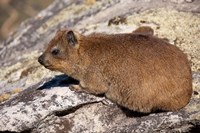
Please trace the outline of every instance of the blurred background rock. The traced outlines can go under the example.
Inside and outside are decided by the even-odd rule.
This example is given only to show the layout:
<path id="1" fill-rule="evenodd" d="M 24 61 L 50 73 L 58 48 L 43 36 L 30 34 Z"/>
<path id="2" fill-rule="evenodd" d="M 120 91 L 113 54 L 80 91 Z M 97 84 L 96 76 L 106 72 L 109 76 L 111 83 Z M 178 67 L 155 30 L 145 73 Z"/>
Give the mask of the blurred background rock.
<path id="1" fill-rule="evenodd" d="M 29 18 L 36 15 L 38 12 L 45 8 L 54 1 L 52 0 L 42 0 L 44 1 L 38 0 L 0 0 L 0 42 L 6 39 L 9 35 L 16 27 L 20 25 L 20 23 L 28 18 Z"/>

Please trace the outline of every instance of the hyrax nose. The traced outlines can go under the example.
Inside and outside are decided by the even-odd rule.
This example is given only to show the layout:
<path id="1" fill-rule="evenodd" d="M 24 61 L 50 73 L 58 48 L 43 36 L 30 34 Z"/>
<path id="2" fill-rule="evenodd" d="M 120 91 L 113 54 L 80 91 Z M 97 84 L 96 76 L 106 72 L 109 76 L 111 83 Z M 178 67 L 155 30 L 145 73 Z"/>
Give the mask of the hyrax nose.
<path id="1" fill-rule="evenodd" d="M 38 62 L 42 65 L 44 65 L 44 55 L 42 55 L 38 58 Z"/>

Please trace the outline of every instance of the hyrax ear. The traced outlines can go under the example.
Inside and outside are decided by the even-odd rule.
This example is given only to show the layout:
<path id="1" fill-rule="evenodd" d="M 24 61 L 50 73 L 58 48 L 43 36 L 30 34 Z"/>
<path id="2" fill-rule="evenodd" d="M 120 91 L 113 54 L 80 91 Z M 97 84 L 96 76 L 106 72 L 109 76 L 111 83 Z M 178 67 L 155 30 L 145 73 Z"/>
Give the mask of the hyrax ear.
<path id="1" fill-rule="evenodd" d="M 78 47 L 78 35 L 74 32 L 70 30 L 70 31 L 67 32 L 66 35 L 67 40 L 68 44 L 69 44 L 74 47 Z"/>

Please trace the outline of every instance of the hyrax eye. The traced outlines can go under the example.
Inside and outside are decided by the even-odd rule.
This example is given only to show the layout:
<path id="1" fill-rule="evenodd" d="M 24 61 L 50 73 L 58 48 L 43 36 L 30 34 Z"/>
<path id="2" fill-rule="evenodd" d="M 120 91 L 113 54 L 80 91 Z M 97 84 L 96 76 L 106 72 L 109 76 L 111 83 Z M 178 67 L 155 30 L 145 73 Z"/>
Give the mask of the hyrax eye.
<path id="1" fill-rule="evenodd" d="M 53 56 L 54 55 L 58 55 L 60 52 L 60 50 L 59 49 L 55 49 L 51 52 Z"/>

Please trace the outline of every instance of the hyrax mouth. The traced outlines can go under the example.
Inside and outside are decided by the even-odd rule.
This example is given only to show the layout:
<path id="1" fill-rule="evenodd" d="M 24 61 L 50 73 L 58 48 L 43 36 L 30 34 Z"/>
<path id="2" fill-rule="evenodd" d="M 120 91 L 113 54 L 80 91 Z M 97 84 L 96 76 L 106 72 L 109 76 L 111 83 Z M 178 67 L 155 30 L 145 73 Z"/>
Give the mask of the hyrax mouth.
<path id="1" fill-rule="evenodd" d="M 45 66 L 44 59 L 44 55 L 42 55 L 38 58 L 38 62 L 42 65 Z"/>
<path id="2" fill-rule="evenodd" d="M 45 67 L 45 68 L 50 69 L 52 68 L 52 64 L 51 66 L 45 59 L 44 55 L 42 55 L 38 58 L 38 62 Z"/>

